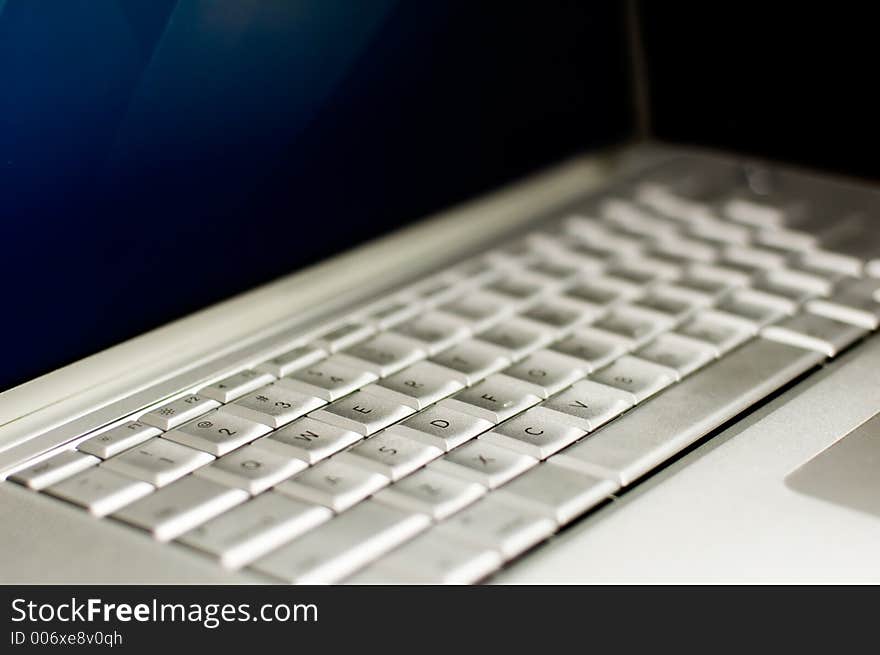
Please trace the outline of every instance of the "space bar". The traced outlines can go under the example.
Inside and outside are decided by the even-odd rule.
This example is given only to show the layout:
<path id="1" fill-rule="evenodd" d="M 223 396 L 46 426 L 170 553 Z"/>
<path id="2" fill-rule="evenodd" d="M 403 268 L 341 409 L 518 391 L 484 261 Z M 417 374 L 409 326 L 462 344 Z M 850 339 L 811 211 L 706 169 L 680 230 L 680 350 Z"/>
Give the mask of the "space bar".
<path id="1" fill-rule="evenodd" d="M 822 361 L 824 357 L 819 353 L 757 338 L 645 403 L 552 458 L 555 462 L 586 472 L 615 480 L 622 485 L 627 485 L 775 391 L 787 384 Z"/>

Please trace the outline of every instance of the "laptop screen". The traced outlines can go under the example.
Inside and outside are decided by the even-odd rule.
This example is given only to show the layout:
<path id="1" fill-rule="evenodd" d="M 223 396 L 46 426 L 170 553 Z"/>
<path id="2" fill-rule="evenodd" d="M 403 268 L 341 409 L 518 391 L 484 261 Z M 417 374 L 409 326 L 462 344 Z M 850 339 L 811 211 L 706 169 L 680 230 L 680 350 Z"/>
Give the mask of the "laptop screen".
<path id="1" fill-rule="evenodd" d="M 26 0 L 0 0 L 0 217 L 5 305 L 0 391 L 132 337 L 586 149 L 621 139 L 631 128 L 624 23 L 618 3 L 353 2 L 240 0 L 208 3 L 169 0 L 39 3 Z"/>

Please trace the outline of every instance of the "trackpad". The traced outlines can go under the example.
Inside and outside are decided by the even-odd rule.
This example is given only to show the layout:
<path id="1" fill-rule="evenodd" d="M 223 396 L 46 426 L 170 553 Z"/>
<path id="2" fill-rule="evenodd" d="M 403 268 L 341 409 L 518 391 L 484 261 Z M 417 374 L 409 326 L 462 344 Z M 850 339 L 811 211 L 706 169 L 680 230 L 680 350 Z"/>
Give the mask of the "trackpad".
<path id="1" fill-rule="evenodd" d="M 866 512 L 880 517 L 880 414 L 878 414 L 786 477 L 786 484 L 796 491 Z"/>

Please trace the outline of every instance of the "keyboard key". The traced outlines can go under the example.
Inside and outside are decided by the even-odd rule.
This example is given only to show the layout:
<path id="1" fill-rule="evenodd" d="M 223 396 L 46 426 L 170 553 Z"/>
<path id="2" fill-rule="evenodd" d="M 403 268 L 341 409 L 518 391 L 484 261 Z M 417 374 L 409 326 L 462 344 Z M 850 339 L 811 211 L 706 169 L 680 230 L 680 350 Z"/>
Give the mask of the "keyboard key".
<path id="1" fill-rule="evenodd" d="M 556 530 L 556 523 L 549 518 L 525 509 L 513 507 L 501 501 L 489 497 L 481 500 L 440 524 L 437 529 L 438 533 L 448 538 L 493 548 L 505 559 L 512 559 L 548 537 Z"/>
<path id="2" fill-rule="evenodd" d="M 334 458 L 319 463 L 296 476 L 279 484 L 275 490 L 290 496 L 328 507 L 336 512 L 341 512 L 356 504 L 385 486 L 390 482 L 389 478 L 378 473 L 360 468 Z"/>
<path id="3" fill-rule="evenodd" d="M 554 351 L 577 359 L 589 372 L 602 367 L 626 353 L 630 344 L 629 340 L 618 335 L 590 328 L 582 328 L 565 338 L 555 343 L 551 347 Z"/>
<path id="4" fill-rule="evenodd" d="M 194 475 L 208 479 L 221 484 L 242 489 L 255 496 L 306 468 L 307 464 L 299 458 L 286 457 L 249 445 L 216 460 L 211 464 L 195 471 Z"/>
<path id="5" fill-rule="evenodd" d="M 64 451 L 56 455 L 32 465 L 9 476 L 11 480 L 35 490 L 40 490 L 55 484 L 101 462 L 97 457 L 73 451 Z"/>
<path id="6" fill-rule="evenodd" d="M 537 464 L 537 460 L 529 456 L 477 439 L 450 452 L 442 459 L 437 460 L 429 465 L 429 469 L 476 482 L 489 488 L 496 488 Z"/>
<path id="7" fill-rule="evenodd" d="M 514 361 L 521 359 L 533 351 L 544 346 L 554 339 L 554 333 L 528 321 L 512 318 L 477 335 L 478 340 L 487 342 L 504 349 L 509 358 Z"/>
<path id="8" fill-rule="evenodd" d="M 298 458 L 309 464 L 313 464 L 330 456 L 361 440 L 363 435 L 308 417 L 304 417 L 269 435 L 253 442 L 252 447 L 284 456 Z"/>
<path id="9" fill-rule="evenodd" d="M 723 312 L 708 310 L 701 313 L 676 329 L 676 333 L 707 343 L 717 348 L 720 354 L 724 354 L 748 340 L 757 333 L 757 329 L 752 322 Z"/>
<path id="10" fill-rule="evenodd" d="M 856 325 L 871 330 L 877 329 L 880 324 L 880 280 L 868 278 L 859 280 L 851 280 L 841 283 L 830 297 L 810 301 L 806 306 L 809 312 Z"/>
<path id="11" fill-rule="evenodd" d="M 463 320 L 440 312 L 429 312 L 404 323 L 396 326 L 393 331 L 419 342 L 428 353 L 433 355 L 469 337 L 472 331 Z"/>
<path id="12" fill-rule="evenodd" d="M 863 263 L 858 257 L 822 250 L 812 250 L 801 255 L 798 261 L 817 270 L 840 274 L 845 276 L 858 277 L 862 276 Z"/>
<path id="13" fill-rule="evenodd" d="M 658 334 L 669 329 L 675 321 L 665 314 L 628 305 L 614 307 L 608 314 L 593 323 L 593 327 L 629 340 L 631 348 L 641 345 L 652 339 Z"/>
<path id="14" fill-rule="evenodd" d="M 503 375 L 529 383 L 536 389 L 535 393 L 541 397 L 546 398 L 569 386 L 586 375 L 592 369 L 589 363 L 574 359 L 550 350 L 539 350 L 518 363 L 502 371 Z"/>
<path id="15" fill-rule="evenodd" d="M 325 400 L 290 389 L 282 384 L 269 385 L 251 393 L 222 408 L 224 412 L 266 425 L 272 428 L 278 428 L 326 404 Z"/>
<path id="16" fill-rule="evenodd" d="M 590 380 L 584 380 L 576 383 L 569 389 L 546 401 L 534 411 L 539 412 L 548 411 L 553 413 L 547 418 L 578 427 L 588 432 L 593 430 L 624 412 L 635 404 L 635 398 L 631 393 Z"/>
<path id="17" fill-rule="evenodd" d="M 788 314 L 796 312 L 797 304 L 785 298 L 750 289 L 741 289 L 721 300 L 716 306 L 717 310 L 751 321 L 757 327 L 769 324 Z"/>
<path id="18" fill-rule="evenodd" d="M 377 383 L 365 387 L 364 391 L 373 395 L 383 396 L 395 401 L 409 406 L 417 410 L 422 409 L 462 389 L 464 385 L 453 377 L 450 371 L 444 367 L 428 362 L 419 362 L 401 371 L 381 380 Z"/>
<path id="19" fill-rule="evenodd" d="M 866 335 L 869 331 L 864 328 L 810 313 L 803 313 L 766 327 L 762 330 L 761 335 L 765 338 L 803 348 L 811 349 L 823 353 L 829 357 L 833 357 L 845 348 Z"/>
<path id="20" fill-rule="evenodd" d="M 402 299 L 388 303 L 377 309 L 370 312 L 368 319 L 376 329 L 383 330 L 410 319 L 419 313 L 422 308 L 421 303 L 414 299 Z"/>
<path id="21" fill-rule="evenodd" d="M 105 459 L 113 456 L 139 444 L 161 433 L 159 429 L 137 421 L 130 421 L 105 431 L 80 443 L 77 448 L 81 451 Z"/>
<path id="22" fill-rule="evenodd" d="M 492 422 L 461 412 L 441 406 L 434 406 L 423 411 L 402 422 L 388 428 L 388 432 L 393 432 L 438 448 L 444 451 L 448 451 L 473 438 L 492 427 Z"/>
<path id="23" fill-rule="evenodd" d="M 731 245 L 724 248 L 719 263 L 723 266 L 733 267 L 742 270 L 751 270 L 755 272 L 781 268 L 785 265 L 787 257 L 775 251 L 763 248 L 739 245 Z"/>
<path id="24" fill-rule="evenodd" d="M 638 403 L 674 383 L 678 378 L 678 371 L 632 356 L 624 356 L 605 368 L 591 374 L 590 379 L 605 385 L 617 388 L 632 394 Z"/>
<path id="25" fill-rule="evenodd" d="M 600 277 L 581 281 L 565 291 L 566 295 L 579 302 L 593 306 L 597 310 L 606 309 L 616 304 L 630 300 L 642 293 L 639 286 L 609 277 Z"/>
<path id="26" fill-rule="evenodd" d="M 309 415 L 313 418 L 368 436 L 414 413 L 413 408 L 365 392 L 359 391 L 345 398 L 338 400 Z"/>
<path id="27" fill-rule="evenodd" d="M 380 377 L 388 376 L 425 357 L 427 353 L 416 342 L 397 334 L 386 332 L 379 334 L 342 351 L 337 357 L 337 361 L 344 364 L 350 360 L 351 366 L 359 370 L 366 370 Z"/>
<path id="28" fill-rule="evenodd" d="M 371 567 L 380 577 L 384 571 L 394 584 L 473 584 L 491 574 L 501 566 L 502 560 L 498 553 L 491 549 L 448 539 L 434 531 L 428 531 L 405 544 L 382 558 Z"/>
<path id="29" fill-rule="evenodd" d="M 658 465 L 825 359 L 822 354 L 759 338 L 692 375 L 638 408 L 548 460 L 594 475 L 611 479 L 622 485 L 628 485 Z"/>
<path id="30" fill-rule="evenodd" d="M 331 584 L 348 576 L 414 536 L 426 528 L 431 523 L 426 515 L 402 511 L 370 500 L 331 520 L 253 563 L 256 570 L 289 583 L 306 584 Z"/>
<path id="31" fill-rule="evenodd" d="M 215 400 L 196 394 L 190 394 L 147 413 L 140 417 L 139 421 L 164 430 L 170 430 L 221 405 Z"/>
<path id="32" fill-rule="evenodd" d="M 640 359 L 649 361 L 676 370 L 679 380 L 713 360 L 719 355 L 718 349 L 707 343 L 672 333 L 661 334 L 661 335 L 635 353 Z"/>
<path id="33" fill-rule="evenodd" d="M 547 284 L 525 276 L 520 276 L 516 277 L 505 277 L 500 279 L 485 287 L 487 291 L 500 295 L 513 302 L 523 303 L 537 297 L 548 288 Z M 573 269 L 576 273 L 578 269 Z"/>
<path id="34" fill-rule="evenodd" d="M 92 467 L 71 477 L 65 479 L 45 489 L 45 492 L 85 508 L 92 514 L 99 517 L 115 512 L 124 506 L 152 492 L 154 487 L 146 482 L 135 480 L 116 473 L 103 467 Z"/>
<path id="35" fill-rule="evenodd" d="M 247 564 L 330 519 L 334 514 L 326 507 L 306 503 L 270 491 L 236 507 L 197 527 L 179 538 L 180 542 L 217 557 L 221 565 L 230 569 L 237 569 Z"/>
<path id="36" fill-rule="evenodd" d="M 339 461 L 368 470 L 375 471 L 393 480 L 398 480 L 442 455 L 443 450 L 389 431 L 384 431 L 369 438 L 347 451 L 336 456 L 333 461 Z"/>
<path id="37" fill-rule="evenodd" d="M 230 488 L 202 478 L 187 476 L 127 506 L 113 514 L 114 518 L 151 532 L 156 539 L 164 542 L 175 538 L 247 499 L 249 495 L 243 490 Z"/>
<path id="38" fill-rule="evenodd" d="M 527 508 L 552 519 L 560 526 L 565 525 L 609 497 L 619 486 L 616 482 L 569 469 L 550 462 L 545 462 L 528 471 L 499 490 L 492 498 L 510 503 L 515 507 Z"/>
<path id="39" fill-rule="evenodd" d="M 497 295 L 478 291 L 473 291 L 439 307 L 442 311 L 466 321 L 471 328 L 476 331 L 485 329 L 509 315 L 514 311 L 515 305 Z"/>
<path id="40" fill-rule="evenodd" d="M 426 514 L 435 520 L 441 520 L 457 512 L 476 501 L 486 493 L 487 489 L 479 483 L 452 476 L 430 468 L 425 468 L 410 475 L 378 492 L 374 497 L 376 501 L 404 509 Z"/>
<path id="41" fill-rule="evenodd" d="M 605 270 L 605 275 L 641 286 L 660 280 L 669 281 L 681 276 L 683 271 L 681 266 L 648 257 L 641 257 L 636 260 L 619 261 Z"/>
<path id="42" fill-rule="evenodd" d="M 271 374 L 255 370 L 244 370 L 199 390 L 200 395 L 225 403 L 229 402 L 261 387 L 272 382 L 274 378 Z"/>
<path id="43" fill-rule="evenodd" d="M 315 340 L 310 346 L 314 348 L 319 348 L 331 353 L 337 352 L 369 337 L 376 331 L 371 325 L 359 323 L 346 323 L 331 330 Z"/>
<path id="44" fill-rule="evenodd" d="M 223 455 L 270 432 L 271 428 L 267 425 L 248 420 L 222 410 L 214 411 L 163 435 L 165 439 L 207 452 L 215 456 Z"/>
<path id="45" fill-rule="evenodd" d="M 207 453 L 156 436 L 143 444 L 105 461 L 102 466 L 114 471 L 149 483 L 158 487 L 164 486 L 175 480 L 212 461 L 214 457 Z"/>
<path id="46" fill-rule="evenodd" d="M 575 442 L 586 434 L 586 430 L 552 419 L 551 413 L 537 410 L 529 410 L 523 414 L 501 424 L 491 431 L 481 435 L 478 439 L 542 460 Z"/>
<path id="47" fill-rule="evenodd" d="M 349 365 L 341 360 L 331 358 L 306 367 L 278 381 L 278 385 L 291 389 L 305 395 L 317 397 L 329 402 L 339 399 L 376 380 L 378 377 L 375 373 L 354 367 L 352 360 L 347 360 Z"/>
<path id="48" fill-rule="evenodd" d="M 469 386 L 488 376 L 508 366 L 511 362 L 504 349 L 476 340 L 470 340 L 461 343 L 433 357 L 431 361 L 453 371 L 454 378 L 464 385 Z"/>
<path id="49" fill-rule="evenodd" d="M 264 371 L 277 378 L 283 377 L 296 370 L 313 364 L 327 356 L 327 352 L 322 349 L 308 346 L 299 346 L 273 358 L 257 366 L 257 370 Z"/>
<path id="50" fill-rule="evenodd" d="M 596 316 L 598 312 L 593 308 L 560 298 L 556 298 L 543 301 L 524 312 L 522 316 L 539 324 L 543 324 L 558 331 L 562 331 L 572 328 L 578 324 L 587 321 Z"/>
<path id="51" fill-rule="evenodd" d="M 698 309 L 707 306 L 710 302 L 703 294 L 691 292 L 685 288 L 674 285 L 660 285 L 652 288 L 646 292 L 644 296 L 633 302 L 634 306 L 662 313 L 678 321 L 693 313 Z"/>
<path id="52" fill-rule="evenodd" d="M 513 378 L 502 375 L 494 375 L 481 382 L 458 393 L 454 396 L 440 402 L 439 406 L 471 414 L 496 424 L 540 402 L 541 398 L 535 394 L 531 386 Z"/>

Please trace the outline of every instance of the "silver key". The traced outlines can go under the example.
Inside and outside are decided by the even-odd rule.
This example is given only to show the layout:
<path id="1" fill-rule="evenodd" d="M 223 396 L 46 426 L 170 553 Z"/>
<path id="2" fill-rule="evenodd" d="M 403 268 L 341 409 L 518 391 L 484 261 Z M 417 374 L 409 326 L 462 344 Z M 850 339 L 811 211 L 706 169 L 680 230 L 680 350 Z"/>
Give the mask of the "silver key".
<path id="1" fill-rule="evenodd" d="M 425 357 L 427 353 L 420 347 L 418 343 L 403 336 L 388 332 L 383 332 L 369 339 L 344 350 L 339 353 L 336 358 L 338 362 L 344 365 L 349 362 L 352 368 L 369 371 L 377 376 L 382 377 L 388 376 Z"/>
<path id="2" fill-rule="evenodd" d="M 487 441 L 495 444 L 542 460 L 575 442 L 586 434 L 586 430 L 558 421 L 552 420 L 550 413 L 533 410 L 529 410 L 523 414 L 499 425 L 495 429 L 480 436 L 479 440 Z"/>
<path id="3" fill-rule="evenodd" d="M 211 454 L 156 437 L 106 461 L 101 465 L 117 472 L 149 483 L 158 487 L 164 486 L 215 459 Z"/>
<path id="4" fill-rule="evenodd" d="M 276 486 L 277 491 L 296 498 L 328 507 L 336 512 L 341 512 L 356 504 L 385 486 L 390 482 L 389 478 L 378 473 L 360 468 L 334 458 L 317 464 L 289 480 L 283 482 Z"/>
<path id="5" fill-rule="evenodd" d="M 681 266 L 657 259 L 646 257 L 640 257 L 636 260 L 619 261 L 605 270 L 605 274 L 637 285 L 646 285 L 659 280 L 669 281 L 681 276 L 682 272 Z"/>
<path id="6" fill-rule="evenodd" d="M 799 303 L 818 296 L 827 296 L 832 292 L 834 284 L 828 277 L 816 275 L 786 268 L 772 271 L 760 277 L 752 284 L 753 288 L 772 294 L 782 296 Z"/>
<path id="7" fill-rule="evenodd" d="M 365 392 L 359 391 L 345 398 L 338 400 L 309 415 L 313 418 L 368 436 L 414 413 L 413 408 Z"/>
<path id="8" fill-rule="evenodd" d="M 223 403 L 229 402 L 270 383 L 275 379 L 270 373 L 253 370 L 244 370 L 201 389 L 199 394 Z"/>
<path id="9" fill-rule="evenodd" d="M 221 405 L 215 400 L 196 394 L 190 394 L 147 413 L 140 417 L 139 421 L 164 430 L 170 430 Z"/>
<path id="10" fill-rule="evenodd" d="M 318 338 L 309 345 L 314 348 L 320 348 L 328 352 L 333 353 L 337 352 L 367 338 L 375 332 L 375 329 L 370 325 L 358 323 L 347 323 L 337 327 Z"/>
<path id="11" fill-rule="evenodd" d="M 505 375 L 526 382 L 534 387 L 537 395 L 546 398 L 560 391 L 586 376 L 591 367 L 588 363 L 568 357 L 550 350 L 539 350 L 518 363 L 501 371 Z"/>
<path id="12" fill-rule="evenodd" d="M 503 484 L 537 464 L 536 459 L 518 452 L 495 445 L 489 442 L 477 439 L 450 452 L 445 457 L 430 464 L 427 468 L 479 483 L 489 488 L 495 488 Z"/>
<path id="13" fill-rule="evenodd" d="M 676 370 L 631 356 L 624 356 L 605 368 L 590 375 L 591 380 L 632 393 L 637 402 L 640 402 L 677 381 L 679 376 Z"/>
<path id="14" fill-rule="evenodd" d="M 834 356 L 842 350 L 867 334 L 868 330 L 858 326 L 809 313 L 802 313 L 778 323 L 765 327 L 760 334 L 765 338 L 800 347 L 818 351 L 830 357 Z"/>
<path id="15" fill-rule="evenodd" d="M 760 271 L 781 268 L 786 264 L 787 256 L 768 249 L 749 246 L 731 245 L 724 248 L 719 263 L 723 266 L 728 266 L 746 270 Z"/>
<path id="16" fill-rule="evenodd" d="M 398 480 L 442 455 L 443 450 L 389 431 L 384 431 L 369 438 L 347 451 L 336 456 L 333 461 L 339 461 L 368 470 L 375 471 L 393 480 Z"/>
<path id="17" fill-rule="evenodd" d="M 880 324 L 880 280 L 867 278 L 859 280 L 852 280 L 841 283 L 830 297 L 823 299 L 817 299 L 810 301 L 807 305 L 808 311 L 840 321 L 851 323 L 870 330 L 876 329 Z"/>
<path id="18" fill-rule="evenodd" d="M 626 353 L 630 345 L 629 339 L 613 334 L 590 328 L 582 328 L 551 346 L 552 350 L 577 359 L 589 372 L 602 367 Z"/>
<path id="19" fill-rule="evenodd" d="M 661 335 L 635 353 L 640 359 L 649 361 L 675 370 L 680 379 L 705 365 L 716 358 L 719 354 L 719 350 L 710 344 L 673 333 L 666 333 Z"/>
<path id="20" fill-rule="evenodd" d="M 795 313 L 798 304 L 788 299 L 752 289 L 741 289 L 721 300 L 716 306 L 716 310 L 751 321 L 756 328 L 772 323 L 785 315 Z"/>
<path id="21" fill-rule="evenodd" d="M 211 481 L 191 476 L 187 476 L 127 506 L 113 514 L 114 518 L 149 531 L 158 541 L 168 541 L 175 538 L 247 499 L 248 495 L 245 491 L 224 486 Z"/>
<path id="22" fill-rule="evenodd" d="M 597 316 L 600 311 L 590 306 L 578 303 L 562 298 L 553 298 L 541 302 L 522 313 L 523 317 L 557 331 L 564 331 L 572 328 Z"/>
<path id="23" fill-rule="evenodd" d="M 617 421 L 548 460 L 627 485 L 777 389 L 804 373 L 824 359 L 822 354 L 759 338 L 696 373 Z"/>
<path id="24" fill-rule="evenodd" d="M 463 320 L 454 317 L 440 312 L 429 312 L 404 323 L 396 326 L 393 331 L 419 342 L 428 353 L 433 355 L 469 337 L 472 331 Z"/>
<path id="25" fill-rule="evenodd" d="M 439 406 L 471 414 L 496 424 L 538 403 L 541 399 L 530 385 L 502 374 L 497 374 L 440 402 Z"/>
<path id="26" fill-rule="evenodd" d="M 658 334 L 668 329 L 674 324 L 674 320 L 665 314 L 628 305 L 614 307 L 608 314 L 593 323 L 593 327 L 629 340 L 631 347 L 636 347 L 645 343 L 653 338 Z"/>
<path id="27" fill-rule="evenodd" d="M 9 479 L 35 490 L 39 490 L 55 484 L 100 462 L 97 457 L 73 451 L 64 451 L 54 456 L 48 458 L 10 475 Z"/>
<path id="28" fill-rule="evenodd" d="M 685 288 L 674 285 L 659 285 L 652 288 L 646 292 L 644 296 L 633 302 L 633 306 L 640 307 L 659 312 L 679 321 L 697 310 L 709 304 L 709 300 L 702 294 L 692 292 Z"/>
<path id="29" fill-rule="evenodd" d="M 588 432 L 596 429 L 603 424 L 621 414 L 634 405 L 635 399 L 631 393 L 590 380 L 582 380 L 569 389 L 546 401 L 534 411 L 539 412 L 550 411 L 549 419 L 576 426 Z"/>
<path id="30" fill-rule="evenodd" d="M 417 300 L 409 298 L 394 301 L 384 305 L 378 309 L 374 310 L 369 314 L 368 318 L 375 328 L 382 330 L 386 329 L 411 318 L 420 312 L 423 305 Z"/>
<path id="31" fill-rule="evenodd" d="M 130 421 L 105 431 L 79 444 L 78 450 L 105 459 L 111 457 L 162 433 L 159 429 L 137 421 Z"/>
<path id="32" fill-rule="evenodd" d="M 492 427 L 492 423 L 469 414 L 438 406 L 429 408 L 398 424 L 391 426 L 388 430 L 436 447 L 444 451 L 449 451 Z"/>
<path id="33" fill-rule="evenodd" d="M 101 517 L 116 511 L 126 505 L 152 492 L 154 487 L 146 482 L 135 480 L 116 473 L 103 467 L 92 467 L 84 471 L 51 486 L 45 489 L 45 492 L 83 507 L 93 515 Z"/>
<path id="34" fill-rule="evenodd" d="M 224 567 L 234 569 L 244 566 L 326 521 L 333 516 L 332 511 L 324 507 L 306 503 L 270 491 L 242 504 L 188 532 L 179 538 L 180 542 L 215 556 Z"/>
<path id="35" fill-rule="evenodd" d="M 377 375 L 369 371 L 358 369 L 350 365 L 352 361 L 348 359 L 349 365 L 338 359 L 331 358 L 310 366 L 306 367 L 278 381 L 278 385 L 285 387 L 306 395 L 315 396 L 327 401 L 332 401 L 347 395 L 377 379 Z"/>
<path id="36" fill-rule="evenodd" d="M 606 499 L 620 487 L 617 483 L 609 479 L 596 477 L 557 465 L 552 462 L 545 462 L 525 473 L 497 491 L 493 498 L 503 502 L 509 502 L 515 507 L 527 508 L 553 519 L 560 526 L 570 522 L 577 517 Z"/>
<path id="37" fill-rule="evenodd" d="M 255 496 L 308 467 L 306 463 L 299 458 L 287 457 L 249 445 L 218 459 L 210 465 L 196 470 L 193 474 L 221 484 L 245 490 Z"/>
<path id="38" fill-rule="evenodd" d="M 253 563 L 252 567 L 263 573 L 290 583 L 309 584 L 330 584 L 343 579 L 425 529 L 430 523 L 429 518 L 423 514 L 402 511 L 373 501 L 367 501 L 316 528 L 310 532 Z"/>
<path id="39" fill-rule="evenodd" d="M 566 295 L 580 302 L 585 303 L 598 309 L 606 309 L 618 303 L 627 301 L 639 295 L 641 291 L 639 286 L 609 277 L 599 277 L 581 281 L 565 291 Z"/>
<path id="40" fill-rule="evenodd" d="M 546 290 L 548 286 L 546 282 L 539 281 L 531 277 L 521 276 L 515 277 L 505 277 L 483 288 L 488 291 L 502 296 L 509 301 L 522 304 L 533 299 Z M 578 269 L 573 269 L 576 274 Z"/>
<path id="41" fill-rule="evenodd" d="M 288 388 L 282 384 L 269 385 L 251 393 L 224 407 L 224 412 L 228 413 L 275 428 L 280 427 L 326 404 L 326 400 Z"/>
<path id="42" fill-rule="evenodd" d="M 285 376 L 294 371 L 313 364 L 327 356 L 327 352 L 322 349 L 308 346 L 299 346 L 277 356 L 257 366 L 257 370 L 264 371 L 278 378 Z"/>
<path id="43" fill-rule="evenodd" d="M 381 380 L 377 383 L 365 387 L 364 391 L 373 395 L 383 396 L 395 401 L 409 406 L 417 410 L 422 409 L 462 389 L 464 385 L 457 380 L 453 379 L 453 375 L 448 369 L 430 362 L 419 362 L 401 371 Z"/>
<path id="44" fill-rule="evenodd" d="M 500 555 L 491 549 L 448 539 L 434 531 L 428 531 L 405 544 L 382 558 L 371 567 L 381 576 L 382 572 L 387 572 L 388 578 L 397 584 L 406 583 L 431 584 L 473 584 L 484 578 L 499 568 L 502 563 Z"/>
<path id="45" fill-rule="evenodd" d="M 273 433 L 252 443 L 252 447 L 275 453 L 284 457 L 293 457 L 298 458 L 309 464 L 314 464 L 355 443 L 363 438 L 360 434 L 308 417 L 304 417 Z"/>
<path id="46" fill-rule="evenodd" d="M 692 319 L 676 329 L 676 333 L 710 344 L 716 348 L 722 355 L 748 340 L 758 332 L 755 325 L 750 321 L 722 312 L 708 310 L 700 313 Z"/>
<path id="47" fill-rule="evenodd" d="M 441 520 L 457 512 L 476 501 L 486 493 L 487 489 L 479 483 L 452 476 L 430 468 L 425 468 L 410 475 L 378 492 L 374 497 L 377 501 L 404 509 L 426 514 L 435 520 Z"/>
<path id="48" fill-rule="evenodd" d="M 554 334 L 545 328 L 521 319 L 513 318 L 476 335 L 478 339 L 489 343 L 504 349 L 511 360 L 516 361 L 523 358 L 531 352 L 546 345 L 553 340 Z"/>
<path id="49" fill-rule="evenodd" d="M 264 424 L 248 420 L 227 412 L 222 409 L 214 411 L 163 435 L 165 439 L 207 452 L 215 456 L 223 455 L 270 432 L 271 428 Z"/>
<path id="50" fill-rule="evenodd" d="M 490 547 L 496 550 L 506 559 L 511 559 L 550 536 L 556 529 L 556 523 L 548 517 L 520 508 L 512 507 L 504 502 L 487 497 L 452 517 L 438 526 L 438 533 L 449 538 Z"/>
<path id="51" fill-rule="evenodd" d="M 504 349 L 472 339 L 458 344 L 432 358 L 431 361 L 453 371 L 454 378 L 464 385 L 469 386 L 488 376 L 508 366 L 511 362 Z"/>
<path id="52" fill-rule="evenodd" d="M 861 277 L 863 270 L 863 262 L 857 257 L 824 250 L 812 250 L 802 255 L 799 259 L 800 262 L 815 269 L 832 273 L 841 274 L 845 276 Z"/>
<path id="53" fill-rule="evenodd" d="M 466 321 L 473 330 L 479 331 L 487 328 L 511 314 L 516 306 L 497 295 L 479 291 L 474 291 L 438 307 L 442 311 Z"/>

